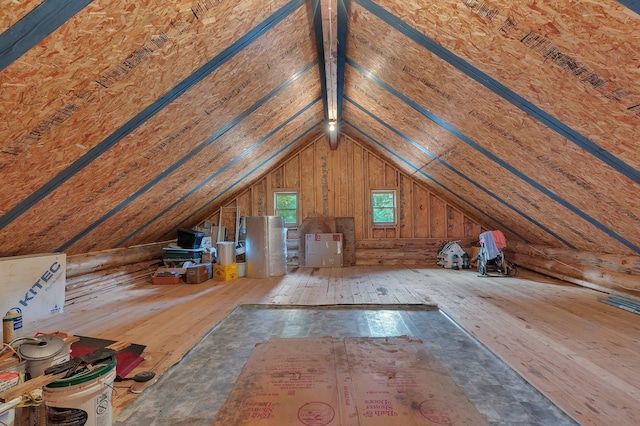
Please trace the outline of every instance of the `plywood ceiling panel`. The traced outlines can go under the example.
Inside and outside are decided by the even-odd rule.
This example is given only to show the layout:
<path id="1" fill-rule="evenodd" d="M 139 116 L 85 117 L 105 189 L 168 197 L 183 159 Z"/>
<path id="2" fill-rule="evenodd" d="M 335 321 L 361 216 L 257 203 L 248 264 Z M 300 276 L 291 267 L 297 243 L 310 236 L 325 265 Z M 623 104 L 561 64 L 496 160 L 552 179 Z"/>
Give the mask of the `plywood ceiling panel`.
<path id="1" fill-rule="evenodd" d="M 0 11 L 0 34 L 4 32 L 43 2 L 43 0 L 25 0 L 21 1 L 3 1 L 1 10 Z"/>
<path id="2" fill-rule="evenodd" d="M 422 120 L 413 119 L 413 128 L 423 129 L 426 123 L 434 122 L 455 137 L 442 137 L 442 130 L 426 131 L 439 140 L 439 147 L 434 152 L 446 152 L 446 156 L 454 158 L 462 151 L 477 151 L 479 156 L 489 158 L 494 164 L 488 167 L 505 173 L 493 177 L 498 181 L 521 180 L 551 199 L 545 201 L 530 195 L 515 197 L 514 203 L 531 200 L 530 205 L 547 212 L 563 229 L 571 229 L 565 224 L 572 223 L 576 240 L 586 249 L 599 243 L 601 232 L 607 238 L 614 237 L 617 241 L 607 249 L 639 248 L 634 242 L 640 240 L 637 216 L 627 214 L 629 208 L 611 212 L 611 206 L 619 203 L 620 195 L 631 200 L 638 189 L 637 184 L 614 168 L 604 163 L 533 116 L 527 113 L 436 55 L 415 40 L 411 40 L 391 26 L 392 20 L 388 22 L 361 8 L 359 4 L 353 7 L 348 50 L 348 62 L 372 83 L 347 81 L 348 88 L 352 83 L 359 90 L 354 90 L 355 101 L 376 98 L 378 104 L 371 106 L 371 114 L 388 122 L 401 127 L 415 110 L 423 116 Z M 599 190 L 599 182 L 621 182 L 615 193 Z M 395 97 L 405 105 L 381 106 L 381 100 Z M 374 85 L 383 88 L 386 92 L 377 94 Z"/>
<path id="3" fill-rule="evenodd" d="M 194 225 L 250 184 L 262 192 L 250 196 L 264 198 L 272 187 L 258 180 L 269 168 L 292 155 L 323 170 L 323 158 L 331 158 L 332 169 L 299 183 L 315 196 L 302 200 L 304 213 L 365 211 L 367 200 L 350 200 L 350 188 L 365 183 L 340 178 L 352 163 L 363 180 L 377 163 L 381 185 L 409 189 L 398 173 L 405 173 L 425 184 L 431 195 L 419 198 L 446 215 L 448 206 L 461 210 L 452 217 L 458 234 L 465 217 L 529 243 L 621 254 L 640 254 L 640 69 L 638 62 L 640 39 L 640 8 L 633 2 L 600 1 L 506 0 L 313 0 L 238 1 L 180 0 L 175 2 L 108 0 L 37 0 L 4 2 L 0 16 L 0 256 L 58 250 L 73 253 L 173 238 L 176 227 Z M 337 108 L 343 134 L 319 144 L 327 117 L 327 100 Z M 447 223 L 430 223 L 430 229 L 401 230 L 401 235 L 447 235 Z M 345 136 L 357 141 L 363 152 L 336 153 L 331 150 Z M 335 194 L 327 198 L 326 176 L 336 183 Z M 383 158 L 368 164 L 368 150 Z M 314 155 L 301 149 L 314 139 Z M 278 182 L 297 182 L 284 174 Z M 332 44 L 331 54 L 325 54 L 322 46 Z M 390 234 L 383 230 L 374 237 L 387 238 Z"/>
<path id="4" fill-rule="evenodd" d="M 1 91 L 3 107 L 0 111 L 0 122 L 8 123 L 7 128 L 0 129 L 1 151 L 6 154 L 0 160 L 4 181 L 10 184 L 0 188 L 0 197 L 9 201 L 0 208 L 5 212 L 20 201 L 19 197 L 9 197 L 10 194 L 30 193 L 70 165 L 167 92 L 266 18 L 282 2 L 265 4 L 258 1 L 249 15 L 243 8 L 236 9 L 232 3 L 222 2 L 204 14 L 216 16 L 217 25 L 196 18 L 189 8 L 191 1 L 167 3 L 160 9 L 155 1 L 147 0 L 135 4 L 122 0 L 112 0 L 92 3 L 41 43 L 35 46 L 2 72 L 2 84 L 15 88 Z M 22 177 L 22 169 L 38 167 L 39 173 L 27 182 Z M 46 163 L 41 158 L 50 158 L 52 151 L 56 156 Z"/>

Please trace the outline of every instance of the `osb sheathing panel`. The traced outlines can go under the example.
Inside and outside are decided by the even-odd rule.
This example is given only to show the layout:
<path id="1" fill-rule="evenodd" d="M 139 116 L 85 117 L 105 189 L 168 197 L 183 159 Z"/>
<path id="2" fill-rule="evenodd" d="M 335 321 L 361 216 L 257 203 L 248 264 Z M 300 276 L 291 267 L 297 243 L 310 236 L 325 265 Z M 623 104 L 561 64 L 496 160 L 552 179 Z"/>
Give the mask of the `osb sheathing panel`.
<path id="1" fill-rule="evenodd" d="M 117 226 L 118 220 L 132 220 L 138 223 L 145 223 L 150 219 L 154 219 L 153 210 L 161 211 L 167 207 L 169 199 L 181 201 L 150 224 L 137 235 L 127 241 L 127 245 L 141 241 L 169 238 L 175 235 L 175 228 L 179 225 L 188 227 L 194 226 L 215 210 L 213 202 L 231 190 L 236 191 L 248 186 L 254 176 L 264 173 L 294 149 L 295 145 L 287 146 L 291 141 L 317 124 L 322 114 L 322 103 L 316 103 L 313 108 L 300 115 L 297 119 L 257 147 L 244 151 L 235 136 L 241 136 L 232 133 L 218 144 L 222 152 L 207 160 L 207 152 L 203 154 L 196 163 L 191 165 L 202 168 L 195 170 L 181 169 L 167 178 L 167 193 L 163 195 L 162 191 L 151 192 L 143 196 L 133 205 L 111 219 L 107 225 Z M 216 177 L 182 201 L 181 197 L 193 188 L 195 183 L 216 172 Z M 236 163 L 231 167 L 225 168 L 231 160 L 243 156 L 241 162 Z M 144 208 L 146 202 L 155 206 L 150 212 Z M 208 168 L 213 171 L 203 176 L 202 171 Z M 167 223 L 172 224 L 169 230 L 174 232 L 167 233 Z M 98 228 L 96 232 L 105 232 L 105 228 Z M 265 133 L 269 133 L 267 129 L 262 128 Z M 105 234 L 106 239 L 112 238 Z"/>
<path id="2" fill-rule="evenodd" d="M 503 169 L 498 167 L 488 158 L 471 149 L 454 149 L 439 158 L 468 179 L 466 179 L 424 153 L 419 149 L 387 128 L 376 122 L 367 122 L 368 118 L 361 110 L 348 103 L 345 106 L 345 117 L 357 128 L 367 127 L 370 135 L 377 140 L 383 140 L 387 147 L 415 166 L 413 169 L 403 161 L 397 160 L 394 164 L 417 179 L 421 180 L 436 192 L 453 202 L 459 200 L 450 193 L 442 191 L 438 185 L 431 182 L 433 180 L 440 183 L 470 205 L 462 209 L 477 217 L 482 217 L 482 211 L 499 222 L 495 225 L 501 228 L 502 223 L 512 229 L 519 229 L 522 237 L 531 242 L 543 242 L 550 245 L 558 244 L 559 240 L 532 221 L 536 221 L 564 239 L 579 239 L 585 247 L 602 247 L 603 244 L 611 250 L 620 249 L 617 244 L 600 231 L 596 231 L 592 234 L 585 234 L 575 224 L 584 220 L 571 212 L 565 212 L 562 206 L 550 200 L 539 191 Z M 421 118 L 412 110 L 406 110 L 402 122 L 398 122 L 394 129 L 406 134 Z M 404 110 L 399 102 L 390 111 Z M 411 138 L 415 143 L 425 136 L 417 135 Z M 367 108 L 368 99 L 362 99 L 362 106 Z M 416 172 L 414 168 L 419 168 L 428 178 Z M 455 138 L 455 145 L 463 145 L 462 141 Z M 439 126 L 431 124 L 438 133 Z M 496 198 L 483 191 L 484 188 Z M 521 214 L 513 210 L 510 206 L 516 208 Z M 425 132 L 429 132 L 429 127 L 424 127 Z M 397 100 L 387 97 L 386 101 Z M 551 222 L 550 217 L 558 218 Z M 381 115 L 384 120 L 384 111 Z M 393 155 L 390 160 L 396 159 Z"/>
<path id="3" fill-rule="evenodd" d="M 367 125 L 371 136 L 378 140 L 384 140 L 386 145 L 391 147 L 408 162 L 402 161 L 393 156 L 387 156 L 388 160 L 401 170 L 427 186 L 435 193 L 453 203 L 472 217 L 483 219 L 488 226 L 499 227 L 501 223 L 507 223 L 510 218 L 509 213 L 506 208 L 501 208 L 495 199 L 487 200 L 479 194 L 480 190 L 447 168 L 441 165 L 434 165 L 435 170 L 429 170 L 426 176 L 415 171 L 424 167 L 432 160 L 417 148 L 401 139 L 395 134 L 376 122 L 367 122 L 367 117 L 361 110 L 352 108 L 352 104 L 345 104 L 344 114 L 354 126 L 361 128 Z M 539 239 L 543 241 L 550 238 L 544 231 L 529 223 L 520 223 L 521 229 L 526 229 L 528 237 L 532 240 Z M 384 150 L 379 150 L 365 139 L 356 138 L 373 151 L 382 155 L 386 154 Z M 424 237 L 428 236 L 417 230 L 419 236 Z M 440 182 L 448 191 L 434 182 Z M 453 197 L 453 193 L 457 194 L 461 198 Z M 406 163 L 411 162 L 413 167 Z M 351 134 L 350 128 L 346 129 Z M 354 135 L 358 135 L 354 130 Z"/>
<path id="4" fill-rule="evenodd" d="M 538 122 L 492 92 L 405 37 L 353 3 L 348 49 L 348 57 L 367 71 L 377 71 L 377 77 L 451 125 L 504 162 L 615 232 L 636 243 L 640 240 L 640 218 L 632 213 L 638 210 L 637 185 L 572 143 Z M 562 223 L 554 231 L 575 246 L 589 250 L 600 249 L 616 252 L 628 252 L 629 248 L 617 242 L 585 220 L 577 216 L 548 195 L 533 195 L 530 188 L 521 188 L 521 183 L 517 181 L 518 191 L 515 197 L 507 195 L 507 199 L 526 212 L 534 205 L 545 216 L 537 219 L 542 223 Z M 471 156 L 471 163 L 480 169 L 491 170 L 489 174 L 503 185 L 519 180 L 514 174 L 502 168 L 485 156 L 471 153 L 471 147 L 422 117 L 405 126 L 406 135 L 417 141 L 426 140 L 424 146 L 433 153 L 444 158 L 464 160 L 465 155 Z M 374 95 L 372 89 L 377 84 L 346 78 L 347 86 L 345 92 L 361 104 L 368 101 L 376 103 L 389 97 L 389 93 Z M 370 111 L 395 127 L 403 127 L 409 114 L 417 114 L 407 105 L 392 108 L 372 105 Z M 492 163 L 486 169 L 480 165 L 481 161 Z M 460 170 L 467 175 L 467 168 L 461 166 Z M 608 190 L 613 183 L 616 191 Z"/>
<path id="5" fill-rule="evenodd" d="M 4 229 L 0 237 L 0 245 L 11 248 L 12 252 L 23 250 L 51 250 L 75 235 L 175 162 L 290 76 L 315 59 L 306 12 L 301 7 L 294 15 L 288 18 L 181 97 L 133 132 L 100 158 L 76 175 L 48 197 Z M 21 174 L 22 182 L 14 182 L 13 194 L 1 208 L 10 208 L 12 201 L 18 201 L 45 182 L 43 178 L 67 165 L 66 159 L 74 159 L 73 147 L 90 148 L 149 103 L 184 78 L 197 67 L 228 45 L 211 43 L 211 39 L 228 39 L 229 43 L 247 31 L 273 9 L 257 7 L 240 20 L 229 11 L 216 13 L 217 25 L 201 25 L 198 20 L 183 28 L 179 40 L 168 39 L 163 49 L 173 58 L 152 55 L 107 90 L 114 91 L 126 80 L 126 93 L 112 96 L 95 117 L 86 116 L 101 99 L 93 96 L 85 111 L 78 110 L 64 122 L 49 130 L 40 141 L 12 158 L 13 163 L 2 168 L 3 182 L 17 179 Z M 190 30 L 193 44 L 203 37 L 209 37 L 202 49 L 189 47 L 192 57 L 185 53 L 180 44 Z M 46 150 L 51 168 L 38 166 L 39 174 L 32 179 L 25 179 L 24 171 L 42 160 Z M 140 224 L 132 223 L 125 229 L 122 221 L 113 228 L 103 230 L 109 235 L 116 227 L 127 234 Z M 139 85 L 152 84 L 159 90 L 137 92 Z M 319 97 L 319 86 L 314 94 L 313 83 L 307 80 L 306 92 Z M 143 73 L 133 73 L 141 67 L 165 66 L 167 70 L 149 68 Z M 51 93 L 61 89 L 51 90 L 51 78 L 40 88 Z M 254 143 L 256 135 L 250 131 L 240 135 Z M 155 187 L 162 193 L 167 187 L 161 183 Z M 5 109 L 4 100 L 2 114 L 12 114 L 11 108 Z M 272 117 L 275 124 L 289 117 Z M 120 41 L 119 50 L 130 51 Z M 233 22 L 222 26 L 222 17 Z M 57 132 L 65 129 L 63 141 Z M 145 72 L 158 75 L 158 79 L 149 77 Z M 136 30 L 123 29 L 128 36 Z M 90 125 L 97 119 L 101 121 L 101 125 Z M 174 12 L 168 9 L 164 14 L 173 16 Z M 118 9 L 112 4 L 111 15 Z M 65 143 L 71 151 L 61 149 Z M 132 41 L 132 46 L 145 41 Z M 9 67 L 2 75 L 11 74 Z M 105 89 L 100 85 L 95 94 Z M 215 28 L 224 33 L 215 34 Z M 12 125 L 19 123 L 13 117 Z M 27 116 L 36 115 L 37 109 Z M 239 33 L 226 33 L 234 29 Z M 0 191 L 7 191 L 7 184 Z M 81 139 L 83 144 L 73 142 Z"/>
<path id="6" fill-rule="evenodd" d="M 0 113 L 1 166 L 4 180 L 10 184 L 0 188 L 0 196 L 10 201 L 1 207 L 5 211 L 22 200 L 14 194 L 29 193 L 46 182 L 178 83 L 266 18 L 278 4 L 256 2 L 250 13 L 226 1 L 218 4 L 197 20 L 189 8 L 193 2 L 185 1 L 160 4 L 154 1 L 131 2 L 114 0 L 91 3 L 52 34 L 30 50 L 2 72 L 2 109 Z M 40 172 L 26 183 L 23 170 L 38 167 Z M 52 116 L 64 119 L 49 126 L 42 127 Z M 39 140 L 32 139 L 34 130 L 39 130 Z M 205 16 L 215 17 L 216 22 L 205 21 Z M 8 187 L 12 189 L 13 197 L 6 197 Z M 51 160 L 44 164 L 43 157 Z M 11 90 L 3 90 L 6 84 Z"/>
<path id="7" fill-rule="evenodd" d="M 582 219 L 570 213 L 565 214 L 560 205 L 548 201 L 540 192 L 494 165 L 488 159 L 471 150 L 458 150 L 450 155 L 439 157 L 469 180 L 426 155 L 417 148 L 376 122 L 367 123 L 367 116 L 359 109 L 353 108 L 351 103 L 345 106 L 345 115 L 353 125 L 358 127 L 367 126 L 374 138 L 385 141 L 385 145 L 426 174 L 428 178 L 416 172 L 403 161 L 398 160 L 394 164 L 417 179 L 421 180 L 436 192 L 453 202 L 458 201 L 451 193 L 441 190 L 439 185 L 432 183 L 432 180 L 438 182 L 470 204 L 464 207 L 462 202 L 458 202 L 462 209 L 475 217 L 483 217 L 482 212 L 497 220 L 496 226 L 503 224 L 511 228 L 521 230 L 520 235 L 530 242 L 543 241 L 547 244 L 558 244 L 558 239 L 524 216 L 529 217 L 546 227 L 567 238 L 576 236 L 582 239 L 583 244 L 599 247 L 603 241 L 594 241 L 595 235 L 583 235 L 568 218 L 578 222 Z M 411 120 L 411 112 L 408 111 L 404 118 L 407 122 Z M 548 220 L 554 214 L 561 219 L 552 222 Z M 394 128 L 402 132 L 405 122 Z M 521 214 L 508 207 L 513 205 Z M 541 208 L 546 203 L 550 203 L 547 209 Z M 481 190 L 488 190 L 495 198 Z M 601 235 L 605 242 L 609 242 L 605 235 Z M 505 200 L 504 204 L 498 200 Z"/>
<path id="8" fill-rule="evenodd" d="M 637 127 L 640 123 L 640 109 L 628 109 L 640 103 L 640 70 L 637 65 L 638 45 L 640 38 L 640 16 L 615 0 L 589 1 L 571 0 L 556 2 L 494 0 L 432 1 L 413 0 L 405 1 L 382 0 L 376 2 L 410 25 L 510 88 L 544 110 L 636 168 L 640 168 L 640 153 L 637 147 Z M 574 68 L 566 63 L 567 58 L 580 64 Z M 539 36 L 536 43 L 531 42 L 534 36 Z M 566 56 L 551 56 L 555 53 Z"/>
<path id="9" fill-rule="evenodd" d="M 43 2 L 43 0 L 3 0 L 0 3 L 0 34 L 5 31 Z"/>
<path id="10" fill-rule="evenodd" d="M 159 6 L 155 1 L 137 2 L 135 7 L 126 1 L 93 2 L 0 74 L 4 84 L 23 84 L 23 89 L 2 90 L 3 98 L 0 120 L 6 127 L 0 130 L 0 140 L 6 141 L 3 150 L 15 153 L 3 170 L 16 192 L 45 183 L 54 174 L 82 155 L 131 118 L 259 23 L 271 12 L 271 7 L 257 2 L 250 14 L 234 10 L 230 3 L 222 2 L 208 13 L 215 14 L 217 24 L 203 24 L 204 19 L 188 18 L 195 16 L 188 9 L 192 2 L 186 1 Z M 22 137 L 67 105 L 74 105 L 73 114 L 63 122 L 50 127 L 37 143 Z M 26 185 L 19 170 L 40 164 L 52 152 L 56 152 L 56 158 Z M 121 65 L 132 54 L 131 64 L 137 65 L 130 69 Z"/>
<path id="11" fill-rule="evenodd" d="M 287 144 L 319 122 L 322 116 L 322 104 L 318 102 L 270 138 L 258 144 L 262 135 L 266 135 L 306 106 L 320 95 L 320 87 L 314 92 L 311 88 L 318 79 L 316 67 L 306 74 L 221 136 L 156 185 L 153 190 L 144 193 L 77 244 L 73 249 L 84 251 L 91 248 L 91 242 L 99 241 L 103 244 L 115 245 L 132 231 L 155 218 L 176 201 L 181 201 L 134 238 L 127 241 L 127 245 L 161 237 L 167 229 L 167 224 L 172 224 L 171 230 L 213 200 L 236 183 L 242 187 L 244 179 L 250 180 L 249 172 L 256 168 L 255 173 L 263 172 L 290 151 L 278 152 Z M 184 195 L 194 191 L 196 185 L 206 181 L 204 185 L 183 200 Z M 276 80 L 259 80 L 265 83 L 275 84 Z M 261 166 L 264 161 L 273 156 L 270 162 Z M 131 227 L 120 227 L 131 222 Z M 190 220 L 197 224 L 197 217 Z"/>

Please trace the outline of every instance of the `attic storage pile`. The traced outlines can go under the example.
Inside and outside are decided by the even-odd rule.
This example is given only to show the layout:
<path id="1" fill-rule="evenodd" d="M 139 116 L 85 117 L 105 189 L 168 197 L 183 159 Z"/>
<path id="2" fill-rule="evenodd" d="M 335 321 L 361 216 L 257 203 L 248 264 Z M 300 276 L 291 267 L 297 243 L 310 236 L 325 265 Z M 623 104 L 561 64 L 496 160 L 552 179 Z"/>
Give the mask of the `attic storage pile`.
<path id="1" fill-rule="evenodd" d="M 177 242 L 163 248 L 163 259 L 164 267 L 158 268 L 152 279 L 152 284 L 178 284 L 183 280 L 189 284 L 198 284 L 213 278 L 214 273 L 213 269 L 213 265 L 216 261 L 216 253 L 212 246 L 210 235 L 205 238 L 205 232 L 199 230 L 180 228 L 177 232 Z"/>
<path id="2" fill-rule="evenodd" d="M 193 229 L 180 228 L 177 232 L 177 242 L 163 248 L 163 259 L 164 267 L 158 269 L 152 278 L 153 284 L 177 284 L 183 281 L 189 284 L 197 284 L 212 279 L 219 281 L 229 281 L 241 277 L 264 278 L 286 274 L 286 228 L 281 217 L 273 216 L 258 216 L 240 217 L 238 209 L 234 207 L 235 218 L 235 240 L 227 242 L 228 230 L 220 220 L 218 226 L 213 226 L 211 222 L 205 222 L 203 226 Z"/>

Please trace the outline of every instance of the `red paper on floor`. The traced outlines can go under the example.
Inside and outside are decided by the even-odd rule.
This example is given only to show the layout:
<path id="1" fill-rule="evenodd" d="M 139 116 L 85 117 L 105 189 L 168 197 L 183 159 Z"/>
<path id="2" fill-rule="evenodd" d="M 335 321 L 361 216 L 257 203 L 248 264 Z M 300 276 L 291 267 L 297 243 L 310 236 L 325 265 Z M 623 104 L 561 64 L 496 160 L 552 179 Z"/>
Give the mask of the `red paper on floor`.
<path id="1" fill-rule="evenodd" d="M 135 369 L 143 360 L 142 353 L 147 346 L 142 345 L 132 344 L 132 345 L 120 351 L 116 352 L 116 379 L 121 380 L 125 379 L 129 373 Z M 116 342 L 114 341 L 89 337 L 77 336 L 81 340 L 71 345 L 71 358 L 78 356 L 82 356 L 92 352 L 100 348 L 104 348 Z"/>

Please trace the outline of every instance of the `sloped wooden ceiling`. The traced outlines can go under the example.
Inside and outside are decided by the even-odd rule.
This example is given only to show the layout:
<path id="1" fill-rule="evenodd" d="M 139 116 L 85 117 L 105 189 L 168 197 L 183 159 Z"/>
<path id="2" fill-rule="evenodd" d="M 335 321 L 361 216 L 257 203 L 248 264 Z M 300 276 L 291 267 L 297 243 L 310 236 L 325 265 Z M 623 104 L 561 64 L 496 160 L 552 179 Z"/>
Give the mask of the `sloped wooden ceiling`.
<path id="1" fill-rule="evenodd" d="M 82 252 L 173 238 L 177 227 L 191 224 L 217 197 L 278 161 L 295 147 L 295 143 L 318 132 L 323 116 L 319 70 L 310 10 L 303 1 L 238 2 L 210 1 L 155 2 L 93 1 L 73 12 L 62 25 L 2 69 L 1 156 L 0 160 L 2 211 L 0 243 L 4 255 L 46 251 Z M 60 3 L 46 0 L 38 8 L 47 7 L 55 14 Z M 13 47 L 4 44 L 3 54 L 10 55 Z"/>
<path id="2" fill-rule="evenodd" d="M 358 0 L 351 3 L 346 59 L 343 122 L 347 124 L 345 131 L 384 147 L 404 166 L 467 206 L 480 220 L 527 242 L 593 251 L 636 254 L 640 252 L 639 142 L 640 106 L 639 67 L 640 16 L 617 2 L 564 2 L 456 1 L 380 1 Z"/>
<path id="3" fill-rule="evenodd" d="M 240 191 L 281 160 L 325 133 L 328 94 L 335 90 L 340 131 L 364 143 L 486 227 L 501 229 L 512 239 L 536 244 L 618 254 L 640 254 L 640 82 L 640 4 L 636 1 L 570 1 L 384 0 L 248 1 L 198 0 L 169 2 L 109 0 L 3 2 L 0 21 L 0 256 L 50 251 L 85 252 L 173 238 L 177 227 L 194 225 L 212 213 L 227 195 Z M 337 57 L 326 57 L 322 48 L 328 33 L 318 14 L 329 6 L 334 10 Z M 336 61 L 334 87 L 328 82 L 325 61 Z"/>

